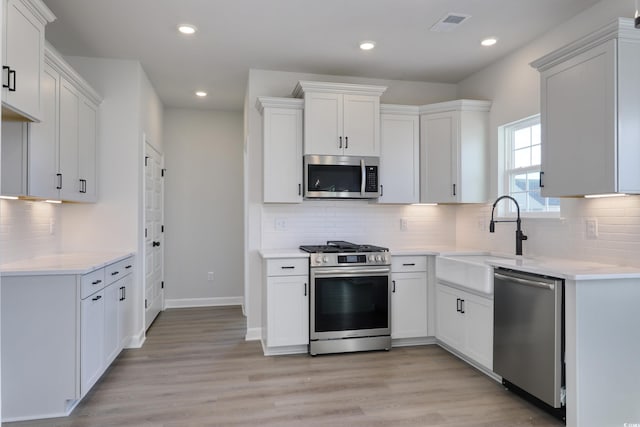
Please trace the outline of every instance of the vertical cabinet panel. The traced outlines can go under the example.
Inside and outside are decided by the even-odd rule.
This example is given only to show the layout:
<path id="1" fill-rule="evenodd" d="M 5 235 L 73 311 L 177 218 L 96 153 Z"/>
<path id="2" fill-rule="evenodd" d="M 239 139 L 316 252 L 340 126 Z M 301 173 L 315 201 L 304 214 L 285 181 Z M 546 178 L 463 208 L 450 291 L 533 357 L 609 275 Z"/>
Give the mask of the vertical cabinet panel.
<path id="1" fill-rule="evenodd" d="M 271 347 L 299 345 L 308 344 L 309 338 L 309 293 L 307 276 L 282 276 L 267 278 L 268 323 L 267 345 Z"/>
<path id="2" fill-rule="evenodd" d="M 104 291 L 99 291 L 81 301 L 81 395 L 84 396 L 91 388 L 99 378 L 104 370 L 104 336 L 105 314 L 105 304 Z"/>
<path id="3" fill-rule="evenodd" d="M 62 76 L 60 82 L 59 121 L 60 149 L 60 172 L 62 176 L 62 184 L 60 192 L 60 197 L 65 200 L 75 200 L 78 196 L 80 188 L 79 173 L 79 134 L 78 130 L 79 126 L 79 108 L 81 100 L 80 95 L 74 86 Z"/>
<path id="4" fill-rule="evenodd" d="M 97 108 L 93 103 L 89 102 L 85 99 L 82 99 L 79 105 L 78 117 L 79 121 L 79 125 L 78 132 L 79 136 L 78 157 L 78 178 L 80 181 L 79 200 L 87 202 L 95 202 L 97 199 L 97 170 L 96 166 L 97 162 Z"/>
<path id="5" fill-rule="evenodd" d="M 428 336 L 427 319 L 427 275 L 425 271 L 420 273 L 393 273 L 392 312 L 392 338 L 415 338 Z"/>
<path id="6" fill-rule="evenodd" d="M 335 93 L 309 93 L 305 95 L 304 120 L 304 154 L 331 155 L 342 155 L 344 143 L 341 139 L 343 135 L 343 107 L 342 96 Z"/>
<path id="7" fill-rule="evenodd" d="M 116 281 L 104 289 L 104 341 L 103 358 L 105 365 L 109 365 L 113 361 L 120 351 L 120 324 L 119 314 L 121 293 L 119 287 L 121 281 Z"/>
<path id="8" fill-rule="evenodd" d="M 380 152 L 380 105 L 378 96 L 351 95 L 345 94 L 343 97 L 343 119 L 344 155 L 357 156 L 379 156 Z"/>

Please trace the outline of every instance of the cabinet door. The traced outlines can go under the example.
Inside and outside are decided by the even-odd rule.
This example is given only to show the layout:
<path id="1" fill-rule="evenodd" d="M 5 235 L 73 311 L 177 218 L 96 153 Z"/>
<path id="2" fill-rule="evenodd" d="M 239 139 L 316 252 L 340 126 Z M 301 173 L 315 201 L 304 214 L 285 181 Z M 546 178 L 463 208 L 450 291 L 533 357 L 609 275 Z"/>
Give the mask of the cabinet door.
<path id="1" fill-rule="evenodd" d="M 100 377 L 104 369 L 104 336 L 105 306 L 104 289 L 88 297 L 81 302 L 81 396 L 85 396 L 86 394 Z"/>
<path id="2" fill-rule="evenodd" d="M 464 344 L 465 354 L 483 365 L 489 369 L 493 369 L 493 302 L 488 299 L 469 294 L 462 295 L 465 321 L 465 340 Z"/>
<path id="3" fill-rule="evenodd" d="M 456 292 L 448 287 L 438 284 L 436 287 L 436 338 L 457 350 L 462 352 L 464 348 L 464 327 L 463 318 L 458 310 L 460 298 Z"/>
<path id="4" fill-rule="evenodd" d="M 343 130 L 344 154 L 352 156 L 380 156 L 380 119 L 379 96 L 351 95 L 345 94 L 343 97 Z"/>
<path id="5" fill-rule="evenodd" d="M 95 202 L 97 199 L 97 170 L 96 166 L 97 160 L 97 107 L 93 104 L 85 99 L 81 99 L 79 105 L 78 136 L 79 134 L 78 149 L 78 171 L 78 175 L 80 182 L 79 196 L 80 200 L 87 202 Z"/>
<path id="6" fill-rule="evenodd" d="M 133 292 L 132 288 L 133 278 L 133 274 L 129 274 L 119 281 L 120 285 L 118 287 L 120 294 L 118 315 L 119 317 L 119 333 L 120 343 L 119 348 L 121 349 L 127 346 L 128 341 L 132 333 L 133 306 L 132 301 Z"/>
<path id="7" fill-rule="evenodd" d="M 121 284 L 122 280 L 118 280 L 104 289 L 104 341 L 103 357 L 105 367 L 110 365 L 120 351 L 120 336 L 119 313 L 121 293 Z"/>
<path id="8" fill-rule="evenodd" d="M 49 66 L 45 65 L 42 82 L 42 122 L 30 124 L 29 157 L 28 178 L 29 195 L 49 199 L 56 199 L 60 198 L 58 171 L 59 154 L 58 135 L 58 98 L 59 74 Z"/>
<path id="9" fill-rule="evenodd" d="M 263 199 L 264 203 L 300 203 L 302 199 L 302 110 L 298 109 L 278 108 L 265 108 L 264 113 L 263 139 L 264 161 Z"/>
<path id="10" fill-rule="evenodd" d="M 321 93 L 307 92 L 305 96 L 304 123 L 304 154 L 331 155 L 342 155 L 344 150 L 343 129 L 343 97 L 341 94 L 329 93 Z"/>
<path id="11" fill-rule="evenodd" d="M 428 336 L 427 321 L 427 275 L 425 271 L 418 273 L 394 273 L 392 276 L 392 328 L 391 332 L 392 338 L 411 338 L 424 337 Z"/>
<path id="12" fill-rule="evenodd" d="M 546 71 L 541 76 L 542 129 L 543 133 L 542 148 L 543 196 L 548 197 L 611 193 L 617 191 L 616 160 L 616 74 L 615 62 L 616 58 L 615 40 L 610 40 Z"/>
<path id="13" fill-rule="evenodd" d="M 79 124 L 78 120 L 79 116 L 80 96 L 75 87 L 63 77 L 61 77 L 60 86 L 59 118 L 60 172 L 62 176 L 62 187 L 60 191 L 60 195 L 62 199 L 72 201 L 80 201 L 80 183 L 78 179 L 79 173 L 78 169 L 79 161 L 78 155 L 79 151 L 79 137 L 78 128 Z"/>
<path id="14" fill-rule="evenodd" d="M 425 203 L 448 203 L 457 201 L 454 177 L 456 174 L 453 168 L 457 158 L 456 142 L 458 138 L 458 116 L 456 112 L 445 112 L 433 114 L 423 115 L 421 119 L 421 159 L 422 163 L 421 176 L 421 201 Z"/>
<path id="15" fill-rule="evenodd" d="M 309 292 L 307 276 L 284 276 L 280 277 L 267 277 L 267 307 L 268 313 L 267 326 L 268 330 L 267 337 L 267 346 L 272 347 L 280 346 L 303 345 L 309 343 L 309 301 L 308 296 Z"/>
<path id="16" fill-rule="evenodd" d="M 381 119 L 381 136 L 380 179 L 382 195 L 378 200 L 379 203 L 419 203 L 419 119 L 417 115 L 382 114 Z"/>
<path id="17" fill-rule="evenodd" d="M 3 65 L 8 66 L 13 71 L 11 76 L 7 76 L 7 72 L 3 71 L 3 82 L 16 90 L 3 89 L 3 103 L 15 111 L 31 120 L 40 121 L 40 111 L 41 79 L 44 62 L 44 26 L 27 8 L 21 0 L 6 0 L 5 37 L 5 48 Z"/>

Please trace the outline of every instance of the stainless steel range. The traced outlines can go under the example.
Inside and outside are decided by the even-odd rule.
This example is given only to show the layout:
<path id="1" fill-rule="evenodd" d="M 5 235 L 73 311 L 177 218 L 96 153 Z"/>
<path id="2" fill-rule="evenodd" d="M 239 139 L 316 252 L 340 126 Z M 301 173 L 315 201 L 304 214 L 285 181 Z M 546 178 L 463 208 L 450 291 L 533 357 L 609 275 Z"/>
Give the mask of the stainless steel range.
<path id="1" fill-rule="evenodd" d="M 387 248 L 369 245 L 359 245 L 342 241 L 328 241 L 327 245 L 313 246 L 301 246 L 300 249 L 310 253 L 310 336 L 309 351 L 311 355 L 372 350 L 389 350 L 391 346 L 391 283 L 390 270 L 391 259 Z"/>

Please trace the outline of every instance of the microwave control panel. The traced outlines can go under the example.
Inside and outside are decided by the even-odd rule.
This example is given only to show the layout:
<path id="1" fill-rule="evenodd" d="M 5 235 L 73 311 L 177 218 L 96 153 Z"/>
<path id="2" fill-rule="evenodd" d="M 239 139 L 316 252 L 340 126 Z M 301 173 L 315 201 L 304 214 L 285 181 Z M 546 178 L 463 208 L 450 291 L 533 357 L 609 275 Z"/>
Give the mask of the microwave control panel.
<path id="1" fill-rule="evenodd" d="M 366 166 L 365 169 L 366 169 L 365 188 L 365 192 L 374 192 L 374 193 L 378 191 L 378 166 Z"/>

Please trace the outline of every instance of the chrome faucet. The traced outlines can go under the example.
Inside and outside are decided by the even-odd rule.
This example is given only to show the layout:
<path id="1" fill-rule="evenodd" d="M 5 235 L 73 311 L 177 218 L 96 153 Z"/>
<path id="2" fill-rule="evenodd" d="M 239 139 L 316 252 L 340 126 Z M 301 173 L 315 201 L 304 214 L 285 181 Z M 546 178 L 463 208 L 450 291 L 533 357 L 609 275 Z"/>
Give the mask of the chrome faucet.
<path id="1" fill-rule="evenodd" d="M 489 230 L 491 233 L 495 233 L 495 223 L 502 222 L 516 222 L 517 225 L 516 230 L 516 255 L 522 255 L 522 241 L 529 238 L 525 235 L 524 235 L 521 229 L 521 225 L 520 210 L 518 202 L 512 196 L 504 195 L 497 198 L 493 205 L 492 209 L 490 225 Z M 499 201 L 506 198 L 511 200 L 515 203 L 517 210 L 517 220 L 494 220 L 494 212 L 495 208 Z"/>

